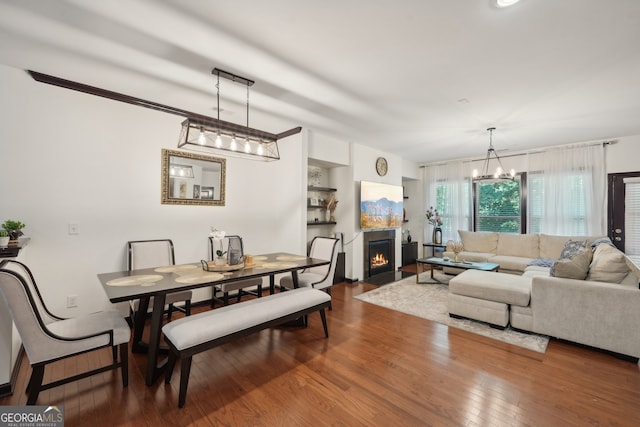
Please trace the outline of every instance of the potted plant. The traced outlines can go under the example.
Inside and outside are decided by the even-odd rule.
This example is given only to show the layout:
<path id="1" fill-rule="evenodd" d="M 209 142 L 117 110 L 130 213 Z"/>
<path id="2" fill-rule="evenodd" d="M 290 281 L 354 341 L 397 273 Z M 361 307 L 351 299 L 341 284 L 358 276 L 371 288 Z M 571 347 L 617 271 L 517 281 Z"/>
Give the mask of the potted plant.
<path id="1" fill-rule="evenodd" d="M 23 235 L 22 229 L 27 225 L 19 221 L 13 220 L 7 220 L 2 224 L 2 228 L 9 234 L 10 240 L 18 240 L 19 237 Z"/>
<path id="2" fill-rule="evenodd" d="M 0 230 L 0 247 L 7 247 L 10 239 L 9 234 L 6 230 L 2 229 L 4 230 Z"/>

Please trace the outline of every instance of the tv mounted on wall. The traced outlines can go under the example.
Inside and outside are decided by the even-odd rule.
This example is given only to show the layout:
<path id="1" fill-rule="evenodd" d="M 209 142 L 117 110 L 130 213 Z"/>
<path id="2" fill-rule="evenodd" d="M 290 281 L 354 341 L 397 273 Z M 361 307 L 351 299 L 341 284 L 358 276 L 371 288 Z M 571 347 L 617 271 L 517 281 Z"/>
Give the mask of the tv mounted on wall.
<path id="1" fill-rule="evenodd" d="M 361 181 L 360 186 L 360 216 L 361 230 L 397 228 L 403 225 L 403 187 L 399 186 L 372 182 L 365 181 Z"/>

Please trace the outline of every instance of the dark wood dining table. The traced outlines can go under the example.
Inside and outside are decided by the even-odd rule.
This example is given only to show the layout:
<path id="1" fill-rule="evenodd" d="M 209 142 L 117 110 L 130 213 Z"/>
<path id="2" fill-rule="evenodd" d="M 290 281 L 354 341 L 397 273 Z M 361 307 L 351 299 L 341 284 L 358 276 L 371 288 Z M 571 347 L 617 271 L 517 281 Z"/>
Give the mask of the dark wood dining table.
<path id="1" fill-rule="evenodd" d="M 254 265 L 231 271 L 217 272 L 204 271 L 200 262 L 196 263 L 127 271 L 97 274 L 107 296 L 112 303 L 124 302 L 136 299 L 140 300 L 138 311 L 145 315 L 149 306 L 150 297 L 153 297 L 153 304 L 147 353 L 146 385 L 151 386 L 164 371 L 166 360 L 159 362 L 162 321 L 166 297 L 167 293 L 204 287 L 246 279 L 268 276 L 270 293 L 275 293 L 275 278 L 276 274 L 291 273 L 295 288 L 298 283 L 297 270 L 330 264 L 330 261 L 293 254 L 280 252 L 254 256 Z M 141 339 L 143 330 L 135 330 L 138 325 L 134 325 L 134 341 Z M 137 341 L 133 346 L 140 345 Z"/>

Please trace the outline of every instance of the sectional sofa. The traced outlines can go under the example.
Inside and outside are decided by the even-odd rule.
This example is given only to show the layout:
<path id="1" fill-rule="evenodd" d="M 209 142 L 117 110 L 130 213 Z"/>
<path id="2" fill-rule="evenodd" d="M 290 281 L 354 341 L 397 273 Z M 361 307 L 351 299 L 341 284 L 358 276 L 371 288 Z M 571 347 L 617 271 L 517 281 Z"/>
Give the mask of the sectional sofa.
<path id="1" fill-rule="evenodd" d="M 640 321 L 640 270 L 606 238 L 533 234 L 517 234 L 458 231 L 464 248 L 458 258 L 469 261 L 486 261 L 500 264 L 499 272 L 449 269 L 444 272 L 459 274 L 449 282 L 448 309 L 451 316 L 475 319 L 503 328 L 509 325 L 516 329 L 538 333 L 610 351 L 635 358 L 640 357 L 640 335 L 636 332 Z M 454 254 L 448 246 L 443 256 L 454 258 Z"/>

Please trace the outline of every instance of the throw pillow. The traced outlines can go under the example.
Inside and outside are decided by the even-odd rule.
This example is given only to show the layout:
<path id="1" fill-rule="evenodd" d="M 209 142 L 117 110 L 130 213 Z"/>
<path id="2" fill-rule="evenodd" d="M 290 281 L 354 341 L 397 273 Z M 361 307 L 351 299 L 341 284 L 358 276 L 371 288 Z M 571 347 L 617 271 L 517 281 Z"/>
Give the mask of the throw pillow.
<path id="1" fill-rule="evenodd" d="M 586 279 L 589 280 L 620 284 L 625 278 L 631 270 L 627 264 L 624 253 L 614 247 L 604 244 L 600 244 L 596 248 L 593 254 L 593 258 Z"/>
<path id="2" fill-rule="evenodd" d="M 560 255 L 560 259 L 567 258 L 571 258 L 583 249 L 587 248 L 588 244 L 588 240 L 579 240 L 581 241 L 573 240 L 568 240 L 565 244 Z"/>
<path id="3" fill-rule="evenodd" d="M 550 276 L 555 277 L 575 279 L 580 280 L 584 280 L 588 274 L 592 256 L 592 252 L 590 248 L 582 247 L 578 252 L 569 257 L 562 258 L 554 262 L 550 270 Z"/>
<path id="4" fill-rule="evenodd" d="M 552 267 L 554 261 L 553 259 L 539 258 L 535 258 L 535 259 L 528 263 L 527 266 Z"/>

